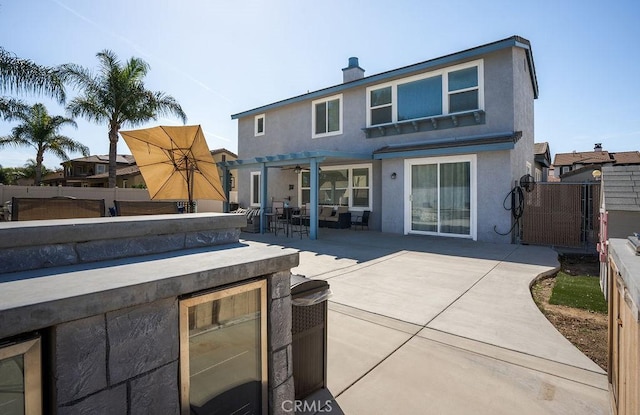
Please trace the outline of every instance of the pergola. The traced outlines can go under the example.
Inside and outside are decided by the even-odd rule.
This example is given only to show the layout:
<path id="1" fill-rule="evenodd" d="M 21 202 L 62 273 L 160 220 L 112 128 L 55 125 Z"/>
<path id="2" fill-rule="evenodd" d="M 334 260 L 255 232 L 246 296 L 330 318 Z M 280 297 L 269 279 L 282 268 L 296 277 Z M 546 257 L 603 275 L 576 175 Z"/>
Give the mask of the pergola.
<path id="1" fill-rule="evenodd" d="M 373 160 L 372 154 L 319 150 L 317 151 L 308 151 L 262 156 L 246 159 L 218 162 L 217 165 L 223 169 L 223 186 L 226 197 L 229 198 L 230 184 L 229 170 L 244 168 L 260 169 L 261 209 L 261 222 L 260 232 L 264 233 L 265 214 L 268 197 L 268 172 L 270 168 L 280 168 L 290 166 L 308 166 L 310 173 L 310 205 L 315 207 L 310 211 L 310 220 L 309 235 L 310 239 L 317 239 L 318 229 L 318 212 L 319 168 L 321 163 L 332 163 L 340 161 L 345 162 L 357 160 Z M 228 203 L 225 203 L 225 211 L 228 211 Z"/>

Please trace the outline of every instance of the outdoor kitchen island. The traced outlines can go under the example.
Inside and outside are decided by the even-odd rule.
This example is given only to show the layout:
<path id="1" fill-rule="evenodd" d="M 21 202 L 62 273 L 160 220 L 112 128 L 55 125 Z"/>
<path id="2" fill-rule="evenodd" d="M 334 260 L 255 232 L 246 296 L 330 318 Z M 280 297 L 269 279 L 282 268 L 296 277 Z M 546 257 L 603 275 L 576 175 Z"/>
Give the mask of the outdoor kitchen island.
<path id="1" fill-rule="evenodd" d="M 213 405 L 227 414 L 240 406 L 253 413 L 282 413 L 283 402 L 295 399 L 292 372 L 290 270 L 298 265 L 298 251 L 239 243 L 240 227 L 247 225 L 245 216 L 212 213 L 14 222 L 0 223 L 0 390 L 4 383 L 21 386 L 0 397 L 0 403 L 20 412 L 34 414 L 103 413 L 107 414 L 170 413 L 208 413 Z"/>

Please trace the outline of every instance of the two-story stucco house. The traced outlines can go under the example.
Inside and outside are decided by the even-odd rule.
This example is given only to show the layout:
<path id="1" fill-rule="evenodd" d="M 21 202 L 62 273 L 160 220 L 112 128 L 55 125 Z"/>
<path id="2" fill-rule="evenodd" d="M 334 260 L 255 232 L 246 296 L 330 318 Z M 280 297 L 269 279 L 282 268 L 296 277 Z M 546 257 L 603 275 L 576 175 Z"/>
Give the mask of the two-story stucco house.
<path id="1" fill-rule="evenodd" d="M 269 207 L 273 201 L 289 200 L 292 206 L 347 206 L 352 213 L 370 211 L 370 229 L 393 233 L 439 235 L 508 243 L 512 239 L 506 234 L 512 225 L 511 213 L 503 208 L 503 201 L 519 178 L 532 171 L 534 160 L 534 101 L 539 94 L 530 41 L 514 35 L 509 38 L 367 77 L 356 58 L 350 58 L 348 67 L 343 69 L 343 83 L 232 115 L 238 122 L 238 160 L 224 164 L 227 169 L 237 168 L 241 185 L 238 196 L 239 205 Z M 311 209 L 311 239 L 316 237 L 318 209 Z"/>

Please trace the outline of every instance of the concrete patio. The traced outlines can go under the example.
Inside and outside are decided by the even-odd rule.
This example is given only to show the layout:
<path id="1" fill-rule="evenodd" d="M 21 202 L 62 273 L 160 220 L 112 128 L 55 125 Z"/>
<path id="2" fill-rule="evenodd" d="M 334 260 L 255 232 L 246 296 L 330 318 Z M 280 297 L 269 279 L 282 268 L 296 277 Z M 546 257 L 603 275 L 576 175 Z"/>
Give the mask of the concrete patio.
<path id="1" fill-rule="evenodd" d="M 559 265 L 556 251 L 541 247 L 481 243 L 459 239 L 393 235 L 370 231 L 320 229 L 318 241 L 270 235 L 241 233 L 241 241 L 294 248 L 300 250 L 300 265 L 292 271 L 313 278 L 328 280 L 333 294 L 329 302 L 328 389 L 309 399 L 323 401 L 333 399 L 320 413 L 371 414 L 563 414 L 610 414 L 606 373 L 559 334 L 538 310 L 530 295 L 529 284 L 538 276 L 554 272 Z"/>

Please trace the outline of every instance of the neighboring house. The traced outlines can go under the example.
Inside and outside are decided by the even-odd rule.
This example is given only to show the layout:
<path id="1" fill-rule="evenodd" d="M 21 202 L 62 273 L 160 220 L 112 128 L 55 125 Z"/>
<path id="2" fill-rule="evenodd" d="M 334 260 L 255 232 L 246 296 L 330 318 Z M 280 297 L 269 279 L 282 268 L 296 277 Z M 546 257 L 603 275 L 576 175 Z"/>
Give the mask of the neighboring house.
<path id="1" fill-rule="evenodd" d="M 59 186 L 57 185 L 63 186 L 64 184 L 64 172 L 62 169 L 48 174 L 42 178 L 41 182 L 45 185 L 52 186 Z"/>
<path id="2" fill-rule="evenodd" d="M 536 182 L 547 182 L 549 175 L 549 169 L 551 165 L 551 161 L 550 150 L 548 142 L 544 142 L 540 143 L 534 143 L 534 170 L 533 175 Z"/>
<path id="3" fill-rule="evenodd" d="M 214 163 L 219 163 L 229 161 L 234 161 L 238 159 L 238 155 L 224 148 L 216 149 L 210 151 L 214 160 Z M 237 181 L 238 173 L 236 169 L 231 169 L 233 170 L 229 170 L 229 203 L 237 203 Z M 222 168 L 218 167 L 221 183 L 224 183 L 224 172 Z"/>
<path id="4" fill-rule="evenodd" d="M 91 156 L 74 159 L 61 163 L 64 169 L 64 177 L 55 179 L 56 184 L 64 186 L 81 187 L 108 187 L 108 177 L 109 159 L 108 155 L 93 155 Z M 129 155 L 118 155 L 116 160 L 117 172 L 117 180 L 116 185 L 120 188 L 127 188 L 144 184 L 141 174 L 136 166 L 133 156 Z"/>
<path id="5" fill-rule="evenodd" d="M 618 152 L 611 152 L 605 151 L 600 143 L 596 143 L 594 147 L 594 151 L 586 152 L 559 153 L 555 155 L 553 164 L 555 176 L 563 182 L 589 182 L 598 181 L 600 176 L 595 171 L 601 172 L 604 166 L 640 165 L 640 152 L 636 151 Z"/>
<path id="6" fill-rule="evenodd" d="M 144 179 L 137 165 L 135 164 L 130 166 L 118 167 L 116 170 L 116 186 L 119 188 L 146 187 Z M 86 178 L 89 185 L 89 187 L 108 187 L 108 181 L 109 175 L 108 171 L 103 173 L 97 174 Z"/>
<path id="7" fill-rule="evenodd" d="M 512 228 L 511 213 L 503 209 L 503 202 L 517 180 L 534 170 L 534 101 L 538 96 L 538 86 L 530 41 L 518 36 L 505 39 L 441 57 L 366 77 L 356 58 L 350 58 L 348 67 L 343 69 L 343 83 L 232 115 L 238 122 L 238 161 L 221 164 L 227 168 L 238 168 L 240 186 L 238 196 L 241 206 L 271 206 L 273 201 L 288 199 L 292 205 L 318 205 L 347 206 L 353 214 L 371 210 L 369 228 L 389 233 L 438 235 L 510 243 L 510 235 L 499 235 Z M 311 211 L 311 239 L 316 237 L 317 212 Z"/>

